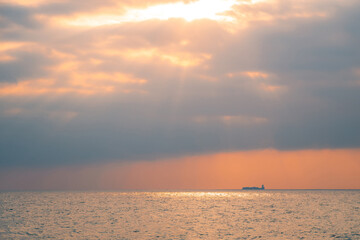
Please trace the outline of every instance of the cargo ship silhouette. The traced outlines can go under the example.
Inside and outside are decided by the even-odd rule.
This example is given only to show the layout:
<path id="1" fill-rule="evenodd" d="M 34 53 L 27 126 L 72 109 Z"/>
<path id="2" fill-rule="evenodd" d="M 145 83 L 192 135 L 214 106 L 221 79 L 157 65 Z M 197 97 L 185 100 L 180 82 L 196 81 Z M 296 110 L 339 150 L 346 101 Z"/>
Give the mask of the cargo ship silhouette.
<path id="1" fill-rule="evenodd" d="M 243 187 L 242 190 L 264 190 L 265 188 L 263 184 L 261 188 L 257 187 Z"/>

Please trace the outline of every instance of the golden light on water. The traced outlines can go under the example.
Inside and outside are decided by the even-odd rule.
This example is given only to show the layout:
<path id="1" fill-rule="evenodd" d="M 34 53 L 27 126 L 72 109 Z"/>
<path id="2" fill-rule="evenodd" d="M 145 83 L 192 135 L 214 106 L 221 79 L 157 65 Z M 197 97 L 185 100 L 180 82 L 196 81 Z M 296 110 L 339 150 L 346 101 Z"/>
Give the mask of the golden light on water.
<path id="1" fill-rule="evenodd" d="M 239 192 L 209 192 L 193 191 L 195 192 L 189 191 L 190 192 L 184 191 L 181 191 L 177 192 L 158 192 L 154 193 L 158 196 L 167 197 L 184 197 L 199 198 L 203 198 L 222 197 L 235 197 L 233 196 L 240 197 L 244 197 L 249 196 L 249 193 Z"/>

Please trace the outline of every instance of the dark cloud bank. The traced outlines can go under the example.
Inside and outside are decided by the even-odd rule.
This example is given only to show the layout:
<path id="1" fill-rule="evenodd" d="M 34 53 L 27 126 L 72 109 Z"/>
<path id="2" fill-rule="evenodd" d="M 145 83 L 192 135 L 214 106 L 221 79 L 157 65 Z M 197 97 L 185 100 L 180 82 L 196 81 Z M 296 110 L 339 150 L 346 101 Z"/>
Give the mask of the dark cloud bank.
<path id="1" fill-rule="evenodd" d="M 163 157 L 224 151 L 272 148 L 283 149 L 360 148 L 360 27 L 360 3 L 345 7 L 335 7 L 328 17 L 299 18 L 295 17 L 252 23 L 249 27 L 234 34 L 227 33 L 217 22 L 201 20 L 188 23 L 181 20 L 154 21 L 108 26 L 78 32 L 68 28 L 58 33 L 45 25 L 36 28 L 28 9 L 12 9 L 5 7 L 0 11 L 3 28 L 0 33 L 4 41 L 31 41 L 46 49 L 42 51 L 31 51 L 21 48 L 7 52 L 17 59 L 10 62 L 0 62 L 0 80 L 2 84 L 19 82 L 23 79 L 54 77 L 48 66 L 57 62 L 46 53 L 52 49 L 73 54 L 77 61 L 83 62 L 91 58 L 102 59 L 101 64 L 91 67 L 84 64 L 80 70 L 90 72 L 124 72 L 148 81 L 141 89 L 145 94 L 119 92 L 86 96 L 68 93 L 57 95 L 50 94 L 23 96 L 0 95 L 0 166 L 46 166 L 120 160 L 153 159 Z M 212 57 L 198 66 L 184 68 L 163 63 L 159 60 L 150 62 L 130 60 L 117 56 L 104 56 L 93 51 L 96 42 L 114 39 L 108 47 L 118 50 L 155 47 L 172 52 L 179 38 L 186 38 L 190 43 L 181 49 L 194 54 L 210 53 Z M 60 87 L 69 80 L 69 75 L 59 73 L 56 77 L 56 84 Z M 269 77 L 249 77 L 244 72 L 266 72 Z M 9 26 L 15 23 L 32 31 L 15 34 L 22 29 Z M 276 91 L 266 91 L 261 87 L 276 86 Z M 202 76 L 217 78 L 216 82 Z M 229 77 L 228 73 L 234 73 L 234 77 Z"/>

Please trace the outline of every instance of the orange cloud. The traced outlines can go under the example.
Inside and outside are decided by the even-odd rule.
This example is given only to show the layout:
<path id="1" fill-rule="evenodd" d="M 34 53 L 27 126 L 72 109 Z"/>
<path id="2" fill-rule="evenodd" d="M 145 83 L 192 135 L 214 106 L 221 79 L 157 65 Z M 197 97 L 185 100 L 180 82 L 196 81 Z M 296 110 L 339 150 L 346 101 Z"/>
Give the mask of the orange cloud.
<path id="1" fill-rule="evenodd" d="M 187 67 L 196 66 L 202 64 L 206 60 L 212 59 L 210 54 L 193 53 L 182 51 L 184 52 L 178 51 L 161 49 L 157 48 L 145 48 L 143 49 L 123 49 L 119 50 L 113 49 L 104 49 L 98 52 L 101 54 L 111 56 L 119 56 L 124 58 L 129 61 L 152 63 L 152 62 L 157 61 L 163 62 L 165 64 L 175 65 L 183 67 Z"/>
<path id="2" fill-rule="evenodd" d="M 237 20 L 238 28 L 244 27 L 248 27 L 250 23 L 265 21 L 283 20 L 295 18 L 325 18 L 329 16 L 331 10 L 327 9 L 317 9 L 312 6 L 312 1 L 291 1 L 287 4 L 280 0 L 262 0 L 260 1 L 253 1 L 241 2 L 241 4 L 234 5 L 232 9 L 227 12 L 227 15 L 232 17 Z"/>
<path id="3" fill-rule="evenodd" d="M 15 60 L 15 57 L 14 57 L 10 55 L 0 54 L 0 62 L 6 62 Z"/>
<path id="4" fill-rule="evenodd" d="M 34 96 L 48 94 L 66 94 L 70 93 L 84 95 L 92 95 L 98 93 L 105 93 L 117 91 L 126 93 L 136 91 L 136 89 L 129 88 L 128 85 L 144 85 L 148 80 L 136 78 L 128 74 L 120 73 L 115 73 L 111 74 L 102 72 L 92 73 L 77 72 L 71 73 L 69 71 L 69 81 L 62 82 L 51 79 L 36 79 L 24 80 L 17 83 L 6 83 L 0 84 L 0 96 Z M 73 64 L 62 64 L 59 68 L 63 70 L 72 68 Z"/>
<path id="5" fill-rule="evenodd" d="M 90 27 L 129 22 L 138 22 L 155 19 L 167 20 L 173 18 L 180 18 L 189 21 L 200 19 L 211 19 L 217 21 L 230 21 L 233 19 L 224 14 L 226 11 L 230 10 L 233 5 L 238 2 L 235 0 L 196 0 L 194 1 L 171 1 L 165 2 L 153 1 L 146 6 L 142 5 L 135 5 L 133 4 L 129 5 L 125 3 L 114 5 L 112 8 L 104 9 L 100 12 L 92 13 L 85 13 L 70 17 L 58 17 L 54 20 L 63 25 L 68 25 L 84 27 Z"/>
<path id="6" fill-rule="evenodd" d="M 260 117 L 249 116 L 241 115 L 226 115 L 222 116 L 197 116 L 191 119 L 196 123 L 203 124 L 201 123 L 217 122 L 230 126 L 244 126 L 259 125 L 264 124 L 268 122 L 268 119 Z"/>
<path id="7" fill-rule="evenodd" d="M 16 59 L 15 57 L 8 53 L 8 51 L 15 50 L 25 46 L 30 45 L 30 43 L 26 42 L 0 42 L 0 62 L 4 62 L 13 61 Z"/>
<path id="8" fill-rule="evenodd" d="M 227 73 L 226 77 L 232 78 L 241 76 L 245 76 L 250 78 L 253 79 L 257 79 L 261 78 L 264 79 L 269 78 L 269 74 L 264 72 L 256 71 L 249 71 L 245 72 L 235 72 Z"/>
<path id="9" fill-rule="evenodd" d="M 188 3 L 186 2 L 191 2 L 191 0 L 160 0 L 142 1 L 126 0 L 119 2 L 115 0 L 105 0 L 101 2 L 103 3 L 101 4 L 112 6 L 116 6 L 121 5 L 137 7 L 144 7 L 156 4 L 166 3 L 177 2 L 183 2 Z M 3 3 L 11 4 L 15 4 L 25 6 L 37 6 L 52 3 L 50 4 L 58 3 L 62 3 L 66 2 L 66 0 L 2 0 Z M 73 1 L 67 1 L 70 5 Z"/>
<path id="10" fill-rule="evenodd" d="M 31 44 L 27 42 L 0 42 L 1 43 L 0 46 L 0 52 L 16 49 L 17 49 L 24 46 L 29 45 Z"/>
<path id="11" fill-rule="evenodd" d="M 262 84 L 260 85 L 263 90 L 267 92 L 279 92 L 279 91 L 287 89 L 283 86 L 273 85 L 264 83 L 260 83 Z"/>
<path id="12" fill-rule="evenodd" d="M 244 77 L 248 78 L 254 81 L 254 84 L 256 84 L 256 87 L 266 92 L 273 93 L 281 91 L 286 90 L 286 87 L 278 85 L 272 84 L 269 82 L 271 79 L 277 77 L 273 74 L 270 74 L 265 72 L 257 71 L 246 71 L 242 72 L 231 72 L 226 74 L 227 77 L 231 79 L 233 78 Z"/>
<path id="13" fill-rule="evenodd" d="M 4 3 L 20 5 L 25 6 L 38 6 L 50 2 L 47 0 L 3 0 L 2 2 Z M 52 0 L 52 3 L 60 2 L 62 0 Z"/>
<path id="14" fill-rule="evenodd" d="M 56 87 L 55 80 L 49 79 L 38 79 L 34 80 L 27 80 L 12 84 L 0 84 L 0 96 L 34 96 L 46 94 L 60 94 L 71 93 L 86 94 L 86 95 L 95 93 L 91 90 L 87 89 L 78 89 L 66 87 Z"/>
<path id="15" fill-rule="evenodd" d="M 267 78 L 270 76 L 266 73 L 260 72 L 243 72 L 243 74 L 253 79 L 258 78 Z"/>

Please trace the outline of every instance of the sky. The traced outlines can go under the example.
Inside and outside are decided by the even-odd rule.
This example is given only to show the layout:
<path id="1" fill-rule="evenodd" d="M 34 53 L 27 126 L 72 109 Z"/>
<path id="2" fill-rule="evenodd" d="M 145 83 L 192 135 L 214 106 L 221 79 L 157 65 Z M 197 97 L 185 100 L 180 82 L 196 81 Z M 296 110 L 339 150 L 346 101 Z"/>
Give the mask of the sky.
<path id="1" fill-rule="evenodd" d="M 360 9 L 358 0 L 162 0 L 97 0 L 81 1 L 59 0 L 0 0 L 0 190 L 68 190 L 175 189 L 235 189 L 254 185 L 280 189 L 341 189 L 360 188 Z"/>

